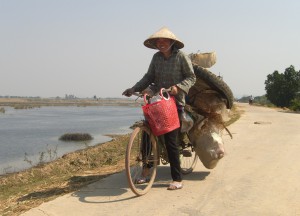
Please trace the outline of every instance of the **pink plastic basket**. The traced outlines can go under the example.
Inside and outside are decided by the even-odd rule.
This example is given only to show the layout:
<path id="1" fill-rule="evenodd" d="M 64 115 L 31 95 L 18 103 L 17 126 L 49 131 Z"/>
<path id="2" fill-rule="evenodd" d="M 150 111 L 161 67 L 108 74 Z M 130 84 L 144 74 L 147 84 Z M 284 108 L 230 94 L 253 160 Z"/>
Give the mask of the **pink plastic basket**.
<path id="1" fill-rule="evenodd" d="M 150 126 L 152 133 L 157 136 L 162 135 L 180 127 L 180 121 L 179 123 L 178 113 L 176 105 L 175 99 L 172 95 L 171 97 L 168 93 L 168 97 L 166 99 L 162 94 L 162 89 L 160 95 L 161 96 L 161 100 L 150 104 L 145 100 L 145 105 L 142 107 L 144 115 Z"/>

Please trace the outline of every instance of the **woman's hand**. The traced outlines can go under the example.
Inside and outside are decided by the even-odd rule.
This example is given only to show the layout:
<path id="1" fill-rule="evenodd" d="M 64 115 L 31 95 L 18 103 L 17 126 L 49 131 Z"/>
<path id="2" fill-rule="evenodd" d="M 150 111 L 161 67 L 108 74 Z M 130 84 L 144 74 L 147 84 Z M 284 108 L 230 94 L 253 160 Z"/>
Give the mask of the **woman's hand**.
<path id="1" fill-rule="evenodd" d="M 150 96 L 151 98 L 154 94 L 154 92 L 148 87 L 145 89 L 140 93 L 145 94 L 146 94 Z"/>
<path id="2" fill-rule="evenodd" d="M 178 93 L 178 87 L 175 85 L 171 87 L 171 91 L 168 93 L 171 95 L 177 95 Z"/>
<path id="3" fill-rule="evenodd" d="M 124 95 L 128 97 L 133 96 L 131 95 L 135 92 L 134 88 L 129 88 L 127 89 L 121 94 Z"/>

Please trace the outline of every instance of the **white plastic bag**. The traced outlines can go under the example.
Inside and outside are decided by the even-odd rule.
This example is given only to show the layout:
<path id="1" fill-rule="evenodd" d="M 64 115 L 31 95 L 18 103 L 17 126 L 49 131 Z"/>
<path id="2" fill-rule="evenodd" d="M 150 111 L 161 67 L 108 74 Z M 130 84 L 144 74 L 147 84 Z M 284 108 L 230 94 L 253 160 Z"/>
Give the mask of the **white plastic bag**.
<path id="1" fill-rule="evenodd" d="M 160 95 L 156 95 L 150 98 L 150 104 L 160 101 L 162 100 L 160 99 L 162 99 Z"/>
<path id="2" fill-rule="evenodd" d="M 193 127 L 194 123 L 194 122 L 190 115 L 188 114 L 184 111 L 184 113 L 183 111 L 180 115 L 181 126 L 181 130 L 182 134 L 183 132 L 187 132 Z"/>

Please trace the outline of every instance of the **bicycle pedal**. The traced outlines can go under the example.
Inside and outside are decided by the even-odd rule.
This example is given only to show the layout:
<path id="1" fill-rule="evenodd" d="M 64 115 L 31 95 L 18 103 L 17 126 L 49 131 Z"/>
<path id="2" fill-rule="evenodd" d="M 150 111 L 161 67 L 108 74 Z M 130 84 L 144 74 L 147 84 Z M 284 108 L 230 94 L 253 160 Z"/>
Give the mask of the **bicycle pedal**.
<path id="1" fill-rule="evenodd" d="M 192 157 L 192 153 L 191 150 L 185 149 L 183 149 L 182 152 L 183 157 Z"/>

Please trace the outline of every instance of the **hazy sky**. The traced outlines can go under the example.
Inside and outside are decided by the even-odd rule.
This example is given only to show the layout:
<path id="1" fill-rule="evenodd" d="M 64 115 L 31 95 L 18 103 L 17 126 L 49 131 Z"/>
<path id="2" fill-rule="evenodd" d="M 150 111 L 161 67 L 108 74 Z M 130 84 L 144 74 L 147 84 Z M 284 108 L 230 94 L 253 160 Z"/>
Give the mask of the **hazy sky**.
<path id="1" fill-rule="evenodd" d="M 125 89 L 134 85 L 146 72 L 155 50 L 144 47 L 143 42 L 152 34 L 165 25 L 186 45 L 182 50 L 188 54 L 196 51 L 206 52 L 217 51 L 217 63 L 210 70 L 216 74 L 223 76 L 224 80 L 231 88 L 236 97 L 250 95 L 259 96 L 265 94 L 264 85 L 267 75 L 272 73 L 276 70 L 282 72 L 291 65 L 295 66 L 296 70 L 300 70 L 300 0 L 210 0 L 192 0 L 188 1 L 176 0 L 154 0 L 150 1 L 142 0 L 80 0 L 0 0 L 0 95 L 53 97 L 58 96 L 62 97 L 66 94 L 73 94 L 78 97 L 122 97 L 122 93 Z"/>

